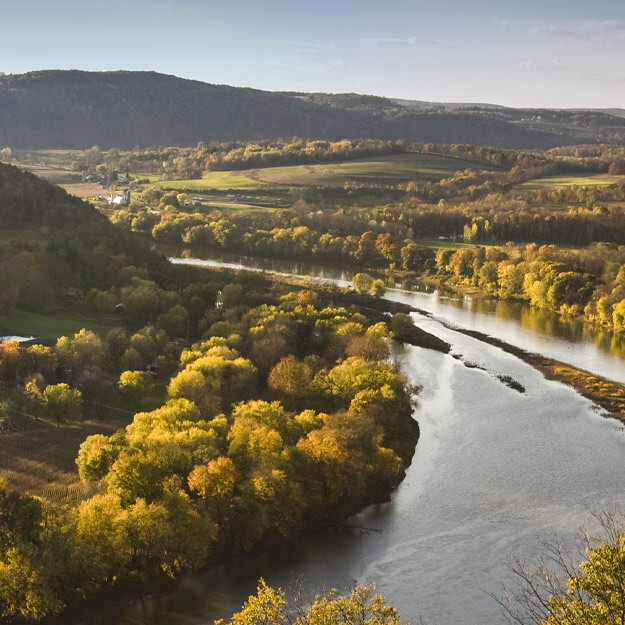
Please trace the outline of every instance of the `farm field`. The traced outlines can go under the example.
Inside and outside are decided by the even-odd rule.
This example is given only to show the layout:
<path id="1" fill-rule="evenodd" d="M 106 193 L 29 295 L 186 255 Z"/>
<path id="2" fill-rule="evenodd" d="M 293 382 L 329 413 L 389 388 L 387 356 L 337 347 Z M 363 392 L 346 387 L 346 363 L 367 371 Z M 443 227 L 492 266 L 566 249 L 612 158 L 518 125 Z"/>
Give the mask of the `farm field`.
<path id="1" fill-rule="evenodd" d="M 62 188 L 69 194 L 82 199 L 95 197 L 108 193 L 102 186 L 96 183 L 91 183 L 87 182 L 85 183 L 79 182 L 74 184 L 58 184 Z"/>
<path id="2" fill-rule="evenodd" d="M 366 184 L 394 184 L 419 179 L 437 179 L 452 175 L 458 170 L 473 169 L 484 169 L 483 166 L 470 161 L 437 155 L 416 153 L 376 157 L 338 163 L 286 166 L 227 172 L 210 172 L 200 179 L 188 180 L 164 180 L 153 182 L 151 186 L 172 189 L 200 191 L 221 190 L 255 190 L 263 188 L 280 188 L 287 185 L 324 186 L 342 186 L 347 182 Z"/>
<path id="3" fill-rule="evenodd" d="M 395 184 L 420 179 L 439 179 L 453 175 L 456 171 L 468 169 L 485 169 L 484 166 L 465 160 L 431 154 L 413 153 L 363 159 L 339 163 L 277 167 L 250 171 L 247 175 L 261 182 L 277 184 L 320 186 L 342 186 L 347 183 L 383 185 Z"/>
<path id="4" fill-rule="evenodd" d="M 72 335 L 85 328 L 101 336 L 105 336 L 112 326 L 84 318 L 80 319 L 66 317 L 64 312 L 48 315 L 26 311 L 17 310 L 11 314 L 0 316 L 0 333 L 4 334 L 27 335 L 35 335 L 56 338 L 65 335 Z"/>
<path id="5" fill-rule="evenodd" d="M 253 179 L 246 174 L 239 172 L 225 172 L 217 171 L 215 172 L 210 172 L 201 179 L 181 180 L 161 180 L 150 183 L 150 186 L 184 191 L 211 191 L 215 190 L 219 191 L 232 190 L 256 190 L 268 186 L 261 182 Z"/>
<path id="6" fill-rule="evenodd" d="M 86 437 L 95 434 L 111 435 L 119 428 L 127 425 L 130 420 L 124 413 L 109 411 L 105 420 L 91 420 L 58 428 L 46 421 L 28 422 L 24 430 L 0 434 L 0 478 L 4 479 L 10 486 L 23 492 L 44 497 L 52 501 L 59 501 L 70 495 L 81 499 L 86 493 L 84 484 L 80 481 L 75 462 L 79 447 Z"/>
<path id="7" fill-rule="evenodd" d="M 572 186 L 604 186 L 621 183 L 625 182 L 625 176 L 614 176 L 606 174 L 595 174 L 593 175 L 574 175 L 552 176 L 530 180 L 519 184 L 514 187 L 515 190 L 523 190 L 528 191 L 544 189 L 555 189 L 564 188 Z"/>
<path id="8" fill-rule="evenodd" d="M 57 168 L 24 168 L 28 171 L 54 184 L 60 185 L 78 183 L 82 182 L 82 172 Z"/>
<path id="9" fill-rule="evenodd" d="M 276 201 L 276 196 L 286 195 L 290 189 L 301 187 L 332 189 L 342 189 L 348 184 L 376 187 L 384 187 L 421 179 L 437 180 L 452 175 L 459 170 L 484 168 L 484 166 L 465 160 L 430 154 L 401 154 L 328 164 L 287 166 L 237 171 L 212 171 L 200 179 L 184 180 L 156 180 L 149 183 L 150 187 L 186 192 L 200 197 L 205 202 L 202 206 L 240 212 L 249 212 L 290 205 L 291 201 L 284 197 Z M 274 195 L 268 198 L 241 195 L 246 192 L 264 192 Z M 228 191 L 232 192 L 232 198 L 226 199 L 222 194 Z"/>
<path id="10" fill-rule="evenodd" d="M 231 203 L 220 201 L 209 201 L 202 205 L 210 209 L 226 210 L 241 213 L 246 213 L 258 211 L 271 210 L 269 207 L 266 207 L 236 202 Z"/>

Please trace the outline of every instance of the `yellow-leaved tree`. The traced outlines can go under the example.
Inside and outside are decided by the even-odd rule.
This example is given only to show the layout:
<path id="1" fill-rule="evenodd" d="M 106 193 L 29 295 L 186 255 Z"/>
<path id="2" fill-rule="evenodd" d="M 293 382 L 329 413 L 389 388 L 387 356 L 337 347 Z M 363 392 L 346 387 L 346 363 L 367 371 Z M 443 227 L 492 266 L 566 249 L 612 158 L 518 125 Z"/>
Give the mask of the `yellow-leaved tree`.
<path id="1" fill-rule="evenodd" d="M 222 620 L 216 621 L 216 625 L 394 625 L 404 625 L 395 608 L 386 604 L 383 596 L 375 593 L 375 584 L 356 586 L 349 595 L 341 595 L 334 589 L 324 595 L 317 595 L 313 603 L 307 608 L 301 604 L 301 600 L 296 600 L 293 604 L 289 603 L 283 590 L 279 588 L 275 589 L 267 585 L 264 580 L 260 578 L 256 594 L 249 597 L 240 612 L 234 614 L 229 622 Z"/>

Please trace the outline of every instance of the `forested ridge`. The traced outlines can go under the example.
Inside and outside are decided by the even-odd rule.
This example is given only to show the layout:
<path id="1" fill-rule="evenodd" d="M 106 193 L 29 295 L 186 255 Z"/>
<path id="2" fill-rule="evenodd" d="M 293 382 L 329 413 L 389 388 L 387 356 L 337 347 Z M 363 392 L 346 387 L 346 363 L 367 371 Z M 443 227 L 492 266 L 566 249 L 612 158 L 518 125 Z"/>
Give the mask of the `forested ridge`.
<path id="1" fill-rule="evenodd" d="M 354 95 L 305 98 L 293 95 L 203 83 L 150 72 L 93 72 L 49 70 L 0 77 L 0 145 L 18 149 L 110 147 L 125 148 L 161 145 L 191 146 L 201 141 L 255 140 L 297 136 L 330 140 L 367 138 L 486 145 L 526 148 L 545 148 L 579 142 L 578 132 L 566 128 L 556 133 L 548 128 L 519 126 L 514 120 L 490 111 L 461 111 L 420 110 L 394 105 L 391 100 Z M 621 118 L 588 113 L 598 118 L 599 124 L 587 124 L 590 140 L 599 140 L 599 129 L 609 128 L 618 142 Z"/>

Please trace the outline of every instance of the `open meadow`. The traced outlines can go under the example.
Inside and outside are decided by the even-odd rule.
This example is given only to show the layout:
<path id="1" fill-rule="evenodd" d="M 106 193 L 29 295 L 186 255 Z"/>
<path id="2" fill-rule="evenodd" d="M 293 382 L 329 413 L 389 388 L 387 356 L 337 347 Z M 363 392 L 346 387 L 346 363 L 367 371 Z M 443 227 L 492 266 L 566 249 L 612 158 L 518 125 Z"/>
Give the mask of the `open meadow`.
<path id="1" fill-rule="evenodd" d="M 453 175 L 456 171 L 468 169 L 485 169 L 485 167 L 469 161 L 434 154 L 416 153 L 403 154 L 362 159 L 338 163 L 277 167 L 255 170 L 251 170 L 245 175 L 262 182 L 277 184 L 321 186 L 342 186 L 348 183 L 370 185 L 389 185 L 424 179 L 436 180 Z"/>
<path id="2" fill-rule="evenodd" d="M 606 186 L 625 182 L 625 176 L 615 176 L 606 174 L 580 175 L 575 175 L 563 175 L 532 179 L 519 184 L 514 187 L 514 190 L 520 190 L 531 191 L 543 189 L 548 189 L 548 190 L 565 188 L 573 186 Z"/>
<path id="3" fill-rule="evenodd" d="M 113 326 L 92 319 L 87 317 L 67 316 L 67 311 L 57 311 L 53 313 L 47 314 L 21 310 L 16 310 L 10 314 L 0 315 L 0 334 L 21 335 L 28 336 L 32 335 L 56 338 L 75 334 L 83 328 L 90 330 L 103 338 Z M 72 315 L 76 315 L 75 310 Z"/>

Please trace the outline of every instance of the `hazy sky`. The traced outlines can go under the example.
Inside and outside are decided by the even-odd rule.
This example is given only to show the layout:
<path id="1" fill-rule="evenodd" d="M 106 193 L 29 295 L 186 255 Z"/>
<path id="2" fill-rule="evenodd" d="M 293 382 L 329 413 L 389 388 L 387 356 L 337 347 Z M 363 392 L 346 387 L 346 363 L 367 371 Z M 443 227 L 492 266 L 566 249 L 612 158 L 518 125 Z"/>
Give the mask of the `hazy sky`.
<path id="1" fill-rule="evenodd" d="M 420 100 L 487 102 L 518 106 L 625 107 L 625 0 L 427 0 L 219 0 L 134 0 L 97 2 L 89 0 L 0 0 L 0 72 L 19 73 L 38 69 L 151 70 L 211 82 L 273 90 L 356 92 Z"/>

